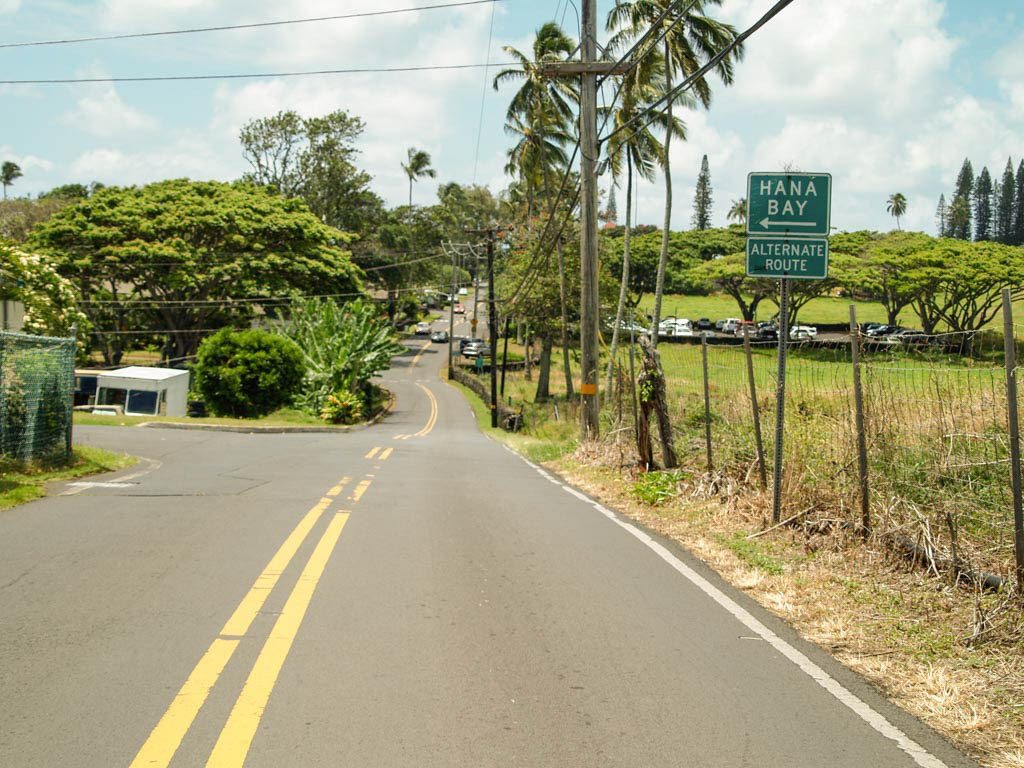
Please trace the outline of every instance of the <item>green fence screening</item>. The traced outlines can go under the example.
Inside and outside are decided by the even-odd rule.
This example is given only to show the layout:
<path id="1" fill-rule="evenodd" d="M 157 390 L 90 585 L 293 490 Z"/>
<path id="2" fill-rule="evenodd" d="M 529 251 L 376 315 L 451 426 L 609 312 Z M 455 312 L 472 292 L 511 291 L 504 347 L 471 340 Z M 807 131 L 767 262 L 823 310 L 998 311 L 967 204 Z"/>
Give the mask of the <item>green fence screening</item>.
<path id="1" fill-rule="evenodd" d="M 74 378 L 75 340 L 70 338 L 55 338 L 4 332 L 0 332 L 0 457 L 21 461 L 30 461 L 65 456 L 70 452 L 70 432 Z"/>

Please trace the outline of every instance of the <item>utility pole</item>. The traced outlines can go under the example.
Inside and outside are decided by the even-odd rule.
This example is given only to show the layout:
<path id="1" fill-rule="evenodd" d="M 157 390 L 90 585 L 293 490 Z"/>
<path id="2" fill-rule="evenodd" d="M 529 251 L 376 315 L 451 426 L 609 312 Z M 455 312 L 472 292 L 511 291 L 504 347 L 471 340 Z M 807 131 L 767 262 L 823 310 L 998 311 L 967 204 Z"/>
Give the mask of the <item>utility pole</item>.
<path id="1" fill-rule="evenodd" d="M 452 251 L 452 271 L 451 275 L 452 285 L 449 304 L 449 315 L 450 319 L 448 339 L 448 378 L 453 379 L 453 350 L 454 328 L 454 309 L 456 298 L 457 289 L 456 278 L 456 261 L 458 250 L 453 244 L 449 243 Z"/>
<path id="2" fill-rule="evenodd" d="M 495 295 L 494 270 L 494 256 L 495 230 L 491 229 L 488 234 L 487 247 L 488 281 L 488 312 L 491 358 L 490 370 L 491 398 L 490 408 L 491 412 L 491 428 L 498 428 L 497 379 L 497 359 L 496 355 L 497 343 L 497 319 Z"/>
<path id="3" fill-rule="evenodd" d="M 579 390 L 582 399 L 581 416 L 581 433 L 583 441 L 597 438 L 599 431 L 598 369 L 599 365 L 598 334 L 598 312 L 597 183 L 596 168 L 599 150 L 597 140 L 596 75 L 626 74 L 632 66 L 627 62 L 597 62 L 597 35 L 596 0 L 582 0 L 581 19 L 581 60 L 577 62 L 553 62 L 540 65 L 541 75 L 552 77 L 580 76 L 581 85 L 580 119 L 581 229 L 581 382 Z"/>
<path id="4" fill-rule="evenodd" d="M 474 278 L 474 283 L 473 316 L 471 322 L 471 335 L 473 340 L 477 339 L 478 316 L 479 292 L 479 252 L 475 249 L 471 247 L 471 252 L 475 255 Z"/>
<path id="5" fill-rule="evenodd" d="M 597 179 L 596 168 L 598 151 L 596 99 L 597 95 L 596 72 L 588 66 L 595 63 L 597 50 L 596 0 L 582 0 L 582 22 L 581 61 L 584 70 L 581 76 L 580 136 L 581 172 L 581 366 L 581 436 L 584 441 L 597 438 L 599 430 L 598 378 L 599 374 L 598 319 Z"/>

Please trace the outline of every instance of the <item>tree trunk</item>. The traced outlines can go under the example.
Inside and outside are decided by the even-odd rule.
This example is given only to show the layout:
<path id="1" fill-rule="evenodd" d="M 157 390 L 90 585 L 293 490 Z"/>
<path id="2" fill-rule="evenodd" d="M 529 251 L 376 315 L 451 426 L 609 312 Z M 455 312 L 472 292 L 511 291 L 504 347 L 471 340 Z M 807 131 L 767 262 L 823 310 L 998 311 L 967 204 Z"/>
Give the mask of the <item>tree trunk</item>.
<path id="1" fill-rule="evenodd" d="M 672 190 L 670 154 L 670 146 L 672 134 L 673 108 L 673 102 L 670 97 L 667 104 L 668 128 L 664 142 L 665 162 L 664 170 L 665 178 L 665 209 L 661 248 L 657 273 L 655 297 L 651 335 L 653 346 L 657 348 L 658 340 L 658 328 L 661 318 L 661 307 L 664 288 L 664 281 L 667 264 L 671 220 Z M 670 93 L 672 88 L 672 66 L 669 46 L 666 41 L 665 50 L 666 82 L 666 93 Z"/>
<path id="2" fill-rule="evenodd" d="M 562 239 L 559 236 L 556 247 L 558 260 L 561 314 L 561 341 L 567 400 L 573 400 L 575 396 L 573 384 L 572 373 L 568 342 L 568 314 L 566 298 L 566 280 Z"/>
<path id="3" fill-rule="evenodd" d="M 626 149 L 627 170 L 626 204 L 622 270 L 620 285 L 620 290 L 610 350 L 610 356 L 606 376 L 606 392 L 610 392 L 612 387 L 612 376 L 615 363 L 621 326 L 623 321 L 630 269 L 631 220 L 632 170 L 631 155 L 628 148 Z"/>
<path id="4" fill-rule="evenodd" d="M 535 401 L 540 402 L 550 399 L 550 387 L 549 389 L 551 359 L 553 342 L 549 336 L 544 336 L 541 341 L 541 354 L 539 371 L 538 376 L 538 384 L 535 397 Z"/>
<path id="5" fill-rule="evenodd" d="M 651 340 L 641 335 L 639 344 L 642 352 L 641 369 L 637 382 L 640 395 L 641 413 L 641 423 L 638 427 L 638 434 L 649 430 L 647 423 L 652 410 L 657 418 L 662 451 L 663 465 L 667 470 L 679 466 L 675 450 L 668 408 L 665 379 L 659 355 Z M 641 461 L 645 461 L 643 444 L 639 447 Z"/>
<path id="6" fill-rule="evenodd" d="M 532 349 L 533 341 L 530 335 L 529 323 L 527 321 L 524 336 L 525 364 L 525 380 L 532 381 Z"/>

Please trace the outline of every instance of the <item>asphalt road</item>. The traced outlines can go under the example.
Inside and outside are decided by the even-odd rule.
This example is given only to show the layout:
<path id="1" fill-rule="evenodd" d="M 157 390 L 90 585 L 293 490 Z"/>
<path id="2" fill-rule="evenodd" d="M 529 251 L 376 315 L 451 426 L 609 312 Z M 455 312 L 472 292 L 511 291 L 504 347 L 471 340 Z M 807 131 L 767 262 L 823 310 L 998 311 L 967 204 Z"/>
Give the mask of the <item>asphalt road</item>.
<path id="1" fill-rule="evenodd" d="M 974 766 L 929 730 L 672 545 L 645 534 L 480 434 L 463 396 L 438 378 L 447 347 L 416 342 L 384 379 L 398 397 L 395 413 L 379 425 L 346 434 L 237 434 L 132 428 L 81 428 L 78 440 L 143 456 L 148 460 L 99 484 L 59 487 L 54 496 L 0 514 L 0 765 L 15 768 L 145 766 L 380 767 L 818 766 Z"/>

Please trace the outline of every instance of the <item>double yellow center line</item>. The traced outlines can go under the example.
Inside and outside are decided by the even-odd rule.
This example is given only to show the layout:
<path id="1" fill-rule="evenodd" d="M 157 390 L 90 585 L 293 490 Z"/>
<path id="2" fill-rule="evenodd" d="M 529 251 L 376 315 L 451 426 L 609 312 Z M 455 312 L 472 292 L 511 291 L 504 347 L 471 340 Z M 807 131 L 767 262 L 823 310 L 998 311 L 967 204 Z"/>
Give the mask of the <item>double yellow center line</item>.
<path id="1" fill-rule="evenodd" d="M 430 433 L 435 426 L 438 418 L 438 402 L 431 390 L 417 381 L 417 386 L 424 391 L 428 398 L 431 407 L 430 414 L 426 423 L 421 430 L 413 434 L 401 434 L 394 437 L 395 440 L 407 440 L 414 437 L 424 437 Z"/>
<path id="2" fill-rule="evenodd" d="M 258 577 L 195 667 L 131 763 L 131 768 L 159 768 L 168 766 L 240 642 L 248 632 L 280 578 L 315 525 L 352 479 L 344 476 L 305 515 L 290 533 Z M 208 768 L 239 768 L 243 765 L 269 698 L 303 620 L 316 588 L 350 514 L 350 510 L 340 510 L 332 517 L 302 572 L 255 663 L 206 764 Z M 353 489 L 347 501 L 357 504 L 373 481 L 373 475 L 367 475 Z M 388 448 L 377 457 L 379 461 L 387 460 L 393 449 Z M 366 456 L 373 459 L 381 449 L 376 447 Z"/>

